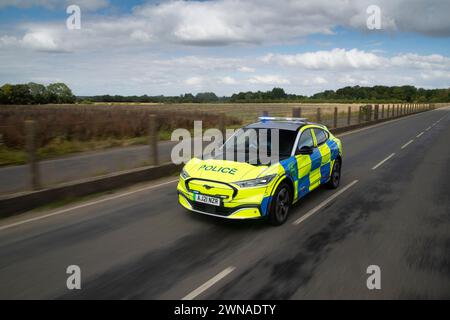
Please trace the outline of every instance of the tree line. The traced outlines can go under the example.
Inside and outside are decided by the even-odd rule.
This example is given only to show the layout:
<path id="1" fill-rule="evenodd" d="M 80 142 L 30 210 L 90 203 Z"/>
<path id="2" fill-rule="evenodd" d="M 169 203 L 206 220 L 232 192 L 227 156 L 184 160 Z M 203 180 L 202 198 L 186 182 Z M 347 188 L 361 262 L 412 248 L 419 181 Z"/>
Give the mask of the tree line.
<path id="1" fill-rule="evenodd" d="M 12 85 L 6 84 L 0 87 L 0 104 L 35 104 L 58 103 L 163 103 L 254 103 L 281 102 L 307 102 L 311 103 L 328 102 L 355 103 L 390 102 L 431 103 L 450 102 L 450 88 L 444 89 L 425 89 L 412 86 L 375 86 L 371 87 L 349 86 L 336 90 L 326 90 L 308 97 L 303 95 L 289 94 L 282 88 L 274 88 L 268 91 L 244 92 L 236 93 L 228 97 L 220 97 L 212 92 L 205 92 L 196 94 L 188 93 L 177 96 L 166 96 L 162 95 L 152 96 L 147 95 L 137 96 L 108 95 L 86 96 L 75 97 L 69 87 L 63 83 L 57 83 L 46 86 L 34 83 Z"/>
<path id="2" fill-rule="evenodd" d="M 0 104 L 11 105 L 47 104 L 71 104 L 76 102 L 77 98 L 73 94 L 70 88 L 65 83 L 52 83 L 47 86 L 40 84 L 31 82 L 27 84 L 6 84 L 0 87 Z"/>

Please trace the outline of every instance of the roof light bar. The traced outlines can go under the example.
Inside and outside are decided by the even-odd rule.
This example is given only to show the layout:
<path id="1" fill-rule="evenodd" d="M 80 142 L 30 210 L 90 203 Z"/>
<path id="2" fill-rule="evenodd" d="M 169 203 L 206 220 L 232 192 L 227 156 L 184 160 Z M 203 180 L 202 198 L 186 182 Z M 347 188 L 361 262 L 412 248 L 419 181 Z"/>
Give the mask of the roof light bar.
<path id="1" fill-rule="evenodd" d="M 259 120 L 263 122 L 268 121 L 283 121 L 300 122 L 305 122 L 309 119 L 305 118 L 301 118 L 287 117 L 277 117 L 261 116 L 263 117 L 259 117 Z"/>

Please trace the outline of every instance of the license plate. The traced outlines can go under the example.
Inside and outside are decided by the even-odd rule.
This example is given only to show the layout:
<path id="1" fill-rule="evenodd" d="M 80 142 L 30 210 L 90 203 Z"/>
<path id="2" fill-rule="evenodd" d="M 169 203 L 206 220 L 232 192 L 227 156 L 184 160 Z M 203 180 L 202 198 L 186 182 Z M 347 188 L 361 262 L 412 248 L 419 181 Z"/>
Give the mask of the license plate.
<path id="1" fill-rule="evenodd" d="M 199 194 L 195 194 L 195 201 L 199 202 L 216 206 L 220 206 L 220 198 L 217 198 L 204 195 Z"/>

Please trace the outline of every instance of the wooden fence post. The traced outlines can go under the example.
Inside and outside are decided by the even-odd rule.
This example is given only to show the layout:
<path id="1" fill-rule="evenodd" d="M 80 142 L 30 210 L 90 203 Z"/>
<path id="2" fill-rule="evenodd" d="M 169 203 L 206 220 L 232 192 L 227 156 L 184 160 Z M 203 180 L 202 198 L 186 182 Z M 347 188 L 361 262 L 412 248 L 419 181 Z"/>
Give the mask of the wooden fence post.
<path id="1" fill-rule="evenodd" d="M 316 122 L 319 123 L 321 122 L 321 110 L 319 106 L 317 109 Z"/>
<path id="2" fill-rule="evenodd" d="M 158 134 L 157 121 L 157 117 L 154 113 L 149 116 L 149 136 L 150 158 L 150 163 L 155 166 L 159 164 L 158 143 Z"/>
<path id="3" fill-rule="evenodd" d="M 358 117 L 358 123 L 359 125 L 362 121 L 362 106 L 359 106 Z"/>
<path id="4" fill-rule="evenodd" d="M 351 111 L 352 107 L 350 105 L 348 108 L 347 124 L 349 127 L 351 124 Z"/>
<path id="5" fill-rule="evenodd" d="M 374 116 L 375 120 L 374 118 L 375 121 L 379 120 L 379 105 L 377 105 L 379 104 L 375 105 L 375 112 Z"/>
<path id="6" fill-rule="evenodd" d="M 391 117 L 390 116 L 390 104 L 388 104 L 387 107 L 387 112 L 386 115 L 387 113 L 387 118 Z"/>
<path id="7" fill-rule="evenodd" d="M 219 125 L 219 130 L 221 131 L 222 135 L 222 145 L 226 140 L 226 116 L 225 112 L 220 112 Z"/>
<path id="8" fill-rule="evenodd" d="M 295 118 L 301 118 L 301 113 L 302 115 L 301 108 L 302 107 L 297 107 L 293 108 L 292 112 L 292 116 Z"/>
<path id="9" fill-rule="evenodd" d="M 37 142 L 37 126 L 35 120 L 25 120 L 26 142 L 26 148 L 28 160 L 30 176 L 30 186 L 32 190 L 37 190 L 41 188 L 41 183 L 39 166 L 37 154 L 38 143 Z"/>
<path id="10" fill-rule="evenodd" d="M 372 117 L 372 112 L 373 106 L 371 105 L 367 105 L 366 116 L 366 122 L 367 122 L 371 121 Z"/>
<path id="11" fill-rule="evenodd" d="M 336 107 L 334 108 L 334 112 L 333 127 L 336 128 L 337 128 L 338 124 L 338 108 Z"/>
<path id="12" fill-rule="evenodd" d="M 263 117 L 267 117 L 269 115 L 268 111 L 264 110 L 263 112 L 262 110 L 262 115 Z"/>

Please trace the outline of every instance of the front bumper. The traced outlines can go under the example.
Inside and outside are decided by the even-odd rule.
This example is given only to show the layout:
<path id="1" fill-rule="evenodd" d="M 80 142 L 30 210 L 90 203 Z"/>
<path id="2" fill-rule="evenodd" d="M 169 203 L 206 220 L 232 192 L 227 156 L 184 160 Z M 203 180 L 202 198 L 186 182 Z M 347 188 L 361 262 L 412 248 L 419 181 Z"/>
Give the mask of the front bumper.
<path id="1" fill-rule="evenodd" d="M 184 180 L 180 179 L 180 181 L 177 188 L 178 192 L 179 203 L 188 210 L 199 213 L 212 216 L 229 219 L 255 219 L 262 218 L 265 214 L 265 209 L 268 202 L 268 198 L 265 193 L 266 188 L 255 188 L 251 190 L 238 190 L 237 194 L 227 199 L 222 201 L 221 205 L 217 206 L 205 204 L 194 201 L 194 192 L 187 190 Z M 214 195 L 201 192 L 200 193 L 212 196 Z"/>

